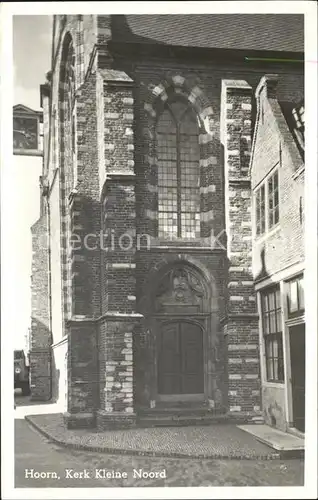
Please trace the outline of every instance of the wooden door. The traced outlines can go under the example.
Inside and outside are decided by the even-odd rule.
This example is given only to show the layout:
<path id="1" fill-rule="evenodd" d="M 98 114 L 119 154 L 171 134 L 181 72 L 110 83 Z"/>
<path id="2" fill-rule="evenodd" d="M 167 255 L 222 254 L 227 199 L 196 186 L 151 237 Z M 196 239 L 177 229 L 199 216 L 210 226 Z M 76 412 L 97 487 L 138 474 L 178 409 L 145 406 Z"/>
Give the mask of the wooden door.
<path id="1" fill-rule="evenodd" d="M 305 431 L 305 324 L 294 326 L 295 327 L 290 327 L 290 345 L 291 367 L 292 398 L 293 414 L 294 427 L 303 432 Z"/>
<path id="2" fill-rule="evenodd" d="M 159 339 L 158 374 L 158 393 L 163 396 L 176 395 L 180 399 L 189 395 L 198 395 L 203 394 L 204 390 L 203 375 L 203 333 L 201 327 L 193 323 L 184 321 L 167 323 L 162 326 Z"/>

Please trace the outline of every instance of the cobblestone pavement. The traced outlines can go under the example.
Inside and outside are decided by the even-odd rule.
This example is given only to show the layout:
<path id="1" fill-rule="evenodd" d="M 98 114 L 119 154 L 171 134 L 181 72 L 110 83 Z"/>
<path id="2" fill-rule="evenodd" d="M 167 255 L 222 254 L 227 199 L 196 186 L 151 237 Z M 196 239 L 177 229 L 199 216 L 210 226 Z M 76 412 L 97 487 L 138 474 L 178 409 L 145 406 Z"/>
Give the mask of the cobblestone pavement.
<path id="1" fill-rule="evenodd" d="M 64 487 L 150 487 L 215 486 L 303 486 L 304 468 L 303 461 L 299 459 L 287 460 L 225 460 L 160 458 L 144 457 L 133 457 L 125 455 L 109 455 L 102 453 L 74 450 L 58 447 L 29 426 L 24 420 L 15 420 L 15 487 L 19 488 Z M 57 478 L 52 477 L 40 478 L 25 477 L 25 469 L 34 469 L 33 476 L 36 476 L 35 472 L 56 473 Z M 111 476 L 115 470 L 122 475 L 126 472 L 127 478 L 122 477 L 113 479 L 101 478 L 107 471 Z M 148 478 L 139 478 L 137 474 L 146 475 L 150 472 L 157 472 L 166 477 Z M 86 470 L 86 478 L 74 478 L 74 472 L 82 472 L 83 476 Z"/>
<path id="2" fill-rule="evenodd" d="M 27 419 L 44 431 L 51 437 L 68 444 L 89 447 L 93 452 L 98 447 L 98 451 L 117 452 L 125 452 L 151 454 L 157 456 L 217 458 L 243 458 L 247 459 L 262 458 L 277 458 L 277 452 L 271 448 L 257 441 L 254 436 L 246 433 L 234 425 L 226 424 L 218 424 L 206 426 L 171 427 L 144 428 L 99 432 L 92 430 L 68 430 L 65 426 L 61 414 L 28 416 Z"/>

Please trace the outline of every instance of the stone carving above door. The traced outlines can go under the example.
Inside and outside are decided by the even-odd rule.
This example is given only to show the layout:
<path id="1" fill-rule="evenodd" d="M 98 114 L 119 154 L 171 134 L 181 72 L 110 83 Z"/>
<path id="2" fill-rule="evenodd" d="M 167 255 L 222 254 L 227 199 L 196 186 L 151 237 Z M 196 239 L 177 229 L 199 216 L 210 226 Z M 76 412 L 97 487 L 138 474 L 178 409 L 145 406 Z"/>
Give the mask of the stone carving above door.
<path id="1" fill-rule="evenodd" d="M 176 311 L 183 312 L 200 312 L 202 309 L 205 292 L 203 285 L 197 277 L 188 269 L 184 267 L 174 267 L 167 272 L 161 281 L 156 294 L 156 308 L 157 312 L 170 312 L 174 307 Z"/>

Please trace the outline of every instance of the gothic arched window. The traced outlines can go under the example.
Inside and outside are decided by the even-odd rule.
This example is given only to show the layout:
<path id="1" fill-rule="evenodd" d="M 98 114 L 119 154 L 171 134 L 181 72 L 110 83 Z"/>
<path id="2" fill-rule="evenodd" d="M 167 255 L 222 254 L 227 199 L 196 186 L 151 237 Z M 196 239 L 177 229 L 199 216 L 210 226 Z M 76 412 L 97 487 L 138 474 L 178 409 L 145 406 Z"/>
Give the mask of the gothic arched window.
<path id="1" fill-rule="evenodd" d="M 192 239 L 200 237 L 200 202 L 199 147 L 199 131 L 198 118 L 190 105 L 180 100 L 166 104 L 165 108 L 159 118 L 157 125 L 158 188 L 158 236 L 165 239 L 181 238 Z"/>

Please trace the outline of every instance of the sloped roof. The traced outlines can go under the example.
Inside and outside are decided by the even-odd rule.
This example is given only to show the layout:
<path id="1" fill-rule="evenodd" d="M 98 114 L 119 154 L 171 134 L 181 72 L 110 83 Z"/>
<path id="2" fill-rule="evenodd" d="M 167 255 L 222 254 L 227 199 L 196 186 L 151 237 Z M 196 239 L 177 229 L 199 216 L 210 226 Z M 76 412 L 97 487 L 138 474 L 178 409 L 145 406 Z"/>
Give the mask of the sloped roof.
<path id="1" fill-rule="evenodd" d="M 242 50 L 294 52 L 304 52 L 304 16 L 296 14 L 200 14 L 171 15 L 112 15 L 112 39 L 117 42 L 155 44 L 189 47 Z"/>
<path id="2" fill-rule="evenodd" d="M 42 112 L 40 112 L 36 110 L 34 110 L 22 104 L 16 104 L 18 105 L 14 105 L 13 108 L 14 113 L 22 113 L 32 115 L 37 115 Z"/>

